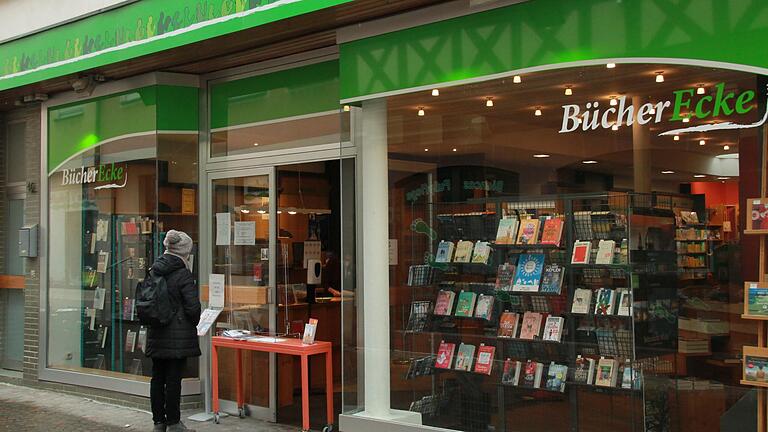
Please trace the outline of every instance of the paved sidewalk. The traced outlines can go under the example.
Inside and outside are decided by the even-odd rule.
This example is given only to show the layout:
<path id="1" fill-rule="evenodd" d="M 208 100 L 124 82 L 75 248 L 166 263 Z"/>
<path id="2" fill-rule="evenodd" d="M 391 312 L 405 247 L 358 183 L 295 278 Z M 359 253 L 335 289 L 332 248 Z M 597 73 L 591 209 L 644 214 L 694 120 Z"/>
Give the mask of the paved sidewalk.
<path id="1" fill-rule="evenodd" d="M 152 431 L 151 413 L 142 411 L 98 402 L 82 397 L 26 387 L 0 383 L 0 431 L 17 432 L 77 432 L 92 431 L 99 432 Z M 212 422 L 200 423 L 185 419 L 196 412 L 184 412 L 183 418 L 186 425 L 200 432 L 258 431 L 263 432 L 294 432 L 298 429 L 249 419 L 239 419 L 235 417 L 225 417 L 221 419 L 221 424 L 217 425 Z"/>

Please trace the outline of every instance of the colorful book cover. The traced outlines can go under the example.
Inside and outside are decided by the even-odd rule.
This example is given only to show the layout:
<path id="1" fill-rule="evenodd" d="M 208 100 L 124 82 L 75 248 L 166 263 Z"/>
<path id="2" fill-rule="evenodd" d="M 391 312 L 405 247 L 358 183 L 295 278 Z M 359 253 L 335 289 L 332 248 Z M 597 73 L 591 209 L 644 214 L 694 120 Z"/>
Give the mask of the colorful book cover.
<path id="1" fill-rule="evenodd" d="M 544 254 L 522 254 L 519 259 L 517 270 L 513 285 L 513 291 L 528 292 L 535 292 L 539 290 L 543 269 L 545 259 Z"/>
<path id="2" fill-rule="evenodd" d="M 623 371 L 622 373 L 621 388 L 626 389 L 633 389 L 633 381 L 634 373 L 631 361 L 626 361 L 623 365 L 622 369 Z"/>
<path id="3" fill-rule="evenodd" d="M 521 362 L 507 358 L 504 363 L 501 382 L 507 385 L 518 385 L 519 381 L 521 366 Z"/>
<path id="4" fill-rule="evenodd" d="M 474 315 L 475 317 L 487 320 L 491 320 L 493 313 L 494 304 L 495 296 L 491 295 L 487 295 L 481 294 L 477 298 Z"/>
<path id="5" fill-rule="evenodd" d="M 571 263 L 574 264 L 589 264 L 590 255 L 591 249 L 591 241 L 576 241 L 574 244 Z"/>
<path id="6" fill-rule="evenodd" d="M 108 268 L 110 253 L 108 252 L 103 251 L 99 251 L 98 255 L 97 268 L 97 272 L 102 274 L 107 272 Z"/>
<path id="7" fill-rule="evenodd" d="M 446 369 L 450 369 L 451 367 L 455 349 L 456 347 L 454 343 L 441 342 L 438 351 L 435 364 L 435 368 Z"/>
<path id="8" fill-rule="evenodd" d="M 540 387 L 543 364 L 528 360 L 525 364 L 523 370 L 522 377 L 522 381 L 521 385 L 525 387 L 532 388 L 538 388 Z"/>
<path id="9" fill-rule="evenodd" d="M 594 372 L 595 362 L 593 359 L 582 357 L 580 354 L 575 361 L 575 366 L 573 374 L 573 378 L 576 383 L 587 384 L 592 384 L 593 376 Z"/>
<path id="10" fill-rule="evenodd" d="M 753 282 L 748 282 L 748 313 L 751 315 L 768 316 L 768 286 Z"/>
<path id="11" fill-rule="evenodd" d="M 564 223 L 562 218 L 558 217 L 554 217 L 545 221 L 543 226 L 540 244 L 547 244 L 551 245 L 560 246 L 562 235 Z"/>
<path id="12" fill-rule="evenodd" d="M 751 229 L 754 230 L 768 229 L 768 202 L 763 199 L 754 199 L 749 201 L 751 204 L 751 225 Z M 681 211 L 681 215 L 685 222 L 685 215 Z"/>
<path id="13" fill-rule="evenodd" d="M 549 341 L 560 342 L 561 340 L 563 326 L 564 322 L 564 318 L 555 316 L 547 317 L 545 325 L 542 339 Z"/>
<path id="14" fill-rule="evenodd" d="M 500 220 L 497 232 L 496 241 L 497 244 L 514 244 L 516 239 L 517 229 L 518 225 L 518 221 L 516 217 L 508 217 Z"/>
<path id="15" fill-rule="evenodd" d="M 474 309 L 477 296 L 474 292 L 468 291 L 461 291 L 458 297 L 458 300 L 456 308 L 455 316 L 464 317 L 472 317 Z"/>
<path id="16" fill-rule="evenodd" d="M 537 239 L 539 226 L 539 219 L 533 218 L 521 220 L 517 239 L 517 243 L 525 245 L 530 244 L 535 244 Z"/>
<path id="17" fill-rule="evenodd" d="M 511 291 L 513 286 L 513 282 L 516 271 L 516 267 L 515 264 L 509 263 L 505 263 L 498 266 L 495 289 L 501 291 Z"/>
<path id="18" fill-rule="evenodd" d="M 556 263 L 545 265 L 543 272 L 540 291 L 543 293 L 560 294 L 564 276 L 564 267 L 563 267 Z"/>
<path id="19" fill-rule="evenodd" d="M 768 383 L 768 359 L 754 356 L 746 356 L 744 366 L 744 376 L 746 381 Z"/>
<path id="20" fill-rule="evenodd" d="M 627 288 L 620 288 L 616 290 L 616 294 L 618 298 L 618 302 L 617 315 L 624 316 L 632 316 L 632 304 L 631 291 Z"/>
<path id="21" fill-rule="evenodd" d="M 541 326 L 542 319 L 543 317 L 541 313 L 533 312 L 528 311 L 523 315 L 519 339 L 533 340 L 538 338 L 540 334 Z"/>
<path id="22" fill-rule="evenodd" d="M 128 352 L 134 352 L 135 348 L 136 340 L 136 332 L 135 332 L 131 330 L 127 330 L 125 342 L 125 351 Z"/>
<path id="23" fill-rule="evenodd" d="M 614 256 L 615 248 L 615 241 L 611 240 L 600 240 L 598 246 L 598 250 L 596 259 L 595 264 L 612 264 Z"/>
<path id="24" fill-rule="evenodd" d="M 592 293 L 592 290 L 585 288 L 577 288 L 574 293 L 574 294 L 571 312 L 579 314 L 588 314 L 590 309 Z"/>
<path id="25" fill-rule="evenodd" d="M 461 343 L 458 350 L 456 355 L 455 368 L 456 370 L 471 371 L 474 360 L 474 356 L 476 347 L 474 345 Z"/>
<path id="26" fill-rule="evenodd" d="M 597 375 L 595 379 L 595 385 L 603 387 L 615 387 L 617 374 L 616 367 L 616 360 L 612 359 L 601 358 L 597 365 Z"/>
<path id="27" fill-rule="evenodd" d="M 437 297 L 434 312 L 435 315 L 447 316 L 452 314 L 455 295 L 453 291 L 439 290 Z"/>
<path id="28" fill-rule="evenodd" d="M 134 320 L 133 314 L 134 310 L 134 300 L 127 297 L 123 299 L 122 308 L 122 313 L 123 311 L 122 318 L 125 320 Z"/>
<path id="29" fill-rule="evenodd" d="M 611 289 L 607 288 L 602 288 L 598 290 L 594 312 L 595 315 L 612 315 L 615 303 L 615 291 Z"/>
<path id="30" fill-rule="evenodd" d="M 479 345 L 477 359 L 474 371 L 477 373 L 488 375 L 491 375 L 492 371 L 493 361 L 495 353 L 495 346 Z"/>
<path id="31" fill-rule="evenodd" d="M 471 262 L 471 257 L 474 246 L 474 243 L 470 241 L 459 241 L 456 247 L 456 250 L 454 256 L 454 262 L 459 263 L 467 263 Z"/>
<path id="32" fill-rule="evenodd" d="M 442 263 L 450 263 L 453 259 L 453 255 L 455 246 L 453 242 L 447 241 L 441 241 L 438 246 L 435 262 Z"/>
<path id="33" fill-rule="evenodd" d="M 499 322 L 498 336 L 505 338 L 512 338 L 516 337 L 517 333 L 518 326 L 520 315 L 517 313 L 505 311 L 501 316 Z"/>
<path id="34" fill-rule="evenodd" d="M 552 362 L 549 367 L 547 373 L 547 377 L 545 385 L 546 389 L 551 391 L 564 392 L 567 378 L 568 369 L 566 365 L 562 365 Z"/>
<path id="35" fill-rule="evenodd" d="M 490 256 L 491 250 L 489 243 L 485 241 L 477 241 L 475 244 L 471 262 L 474 263 L 487 264 Z"/>

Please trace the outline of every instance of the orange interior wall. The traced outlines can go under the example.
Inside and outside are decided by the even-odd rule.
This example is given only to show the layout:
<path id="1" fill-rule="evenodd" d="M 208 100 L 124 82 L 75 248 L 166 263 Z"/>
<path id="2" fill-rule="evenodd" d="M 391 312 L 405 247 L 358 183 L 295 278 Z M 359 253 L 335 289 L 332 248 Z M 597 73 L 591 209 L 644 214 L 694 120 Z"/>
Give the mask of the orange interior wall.
<path id="1" fill-rule="evenodd" d="M 706 208 L 714 208 L 721 204 L 730 205 L 737 205 L 739 202 L 739 186 L 738 182 L 729 181 L 724 183 L 718 182 L 691 182 L 691 190 L 692 194 L 705 194 L 705 204 Z"/>

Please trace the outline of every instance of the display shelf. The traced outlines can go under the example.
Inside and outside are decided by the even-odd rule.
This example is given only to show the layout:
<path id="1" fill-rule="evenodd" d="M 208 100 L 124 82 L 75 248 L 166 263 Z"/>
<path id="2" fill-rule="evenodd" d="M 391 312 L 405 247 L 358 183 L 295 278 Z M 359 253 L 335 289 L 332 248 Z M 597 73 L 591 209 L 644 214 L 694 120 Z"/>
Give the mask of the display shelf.
<path id="1" fill-rule="evenodd" d="M 766 388 L 768 388 L 768 383 L 753 381 L 743 380 L 744 379 L 740 380 L 740 385 L 752 386 Z"/>
<path id="2" fill-rule="evenodd" d="M 764 321 L 768 321 L 768 316 L 762 316 L 747 314 L 741 314 L 741 318 L 744 319 L 751 320 Z"/>

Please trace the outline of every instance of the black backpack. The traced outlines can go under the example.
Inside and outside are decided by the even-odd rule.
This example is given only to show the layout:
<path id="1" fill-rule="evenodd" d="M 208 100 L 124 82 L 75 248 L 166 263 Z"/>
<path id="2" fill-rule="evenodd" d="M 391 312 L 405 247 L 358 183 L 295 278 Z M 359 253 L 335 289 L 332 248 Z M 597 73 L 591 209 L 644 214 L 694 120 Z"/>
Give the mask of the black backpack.
<path id="1" fill-rule="evenodd" d="M 137 285 L 135 296 L 135 306 L 138 317 L 141 324 L 153 327 L 164 327 L 168 325 L 175 315 L 166 280 L 163 276 L 155 275 L 151 268 L 150 268 L 146 275 L 145 279 Z"/>

